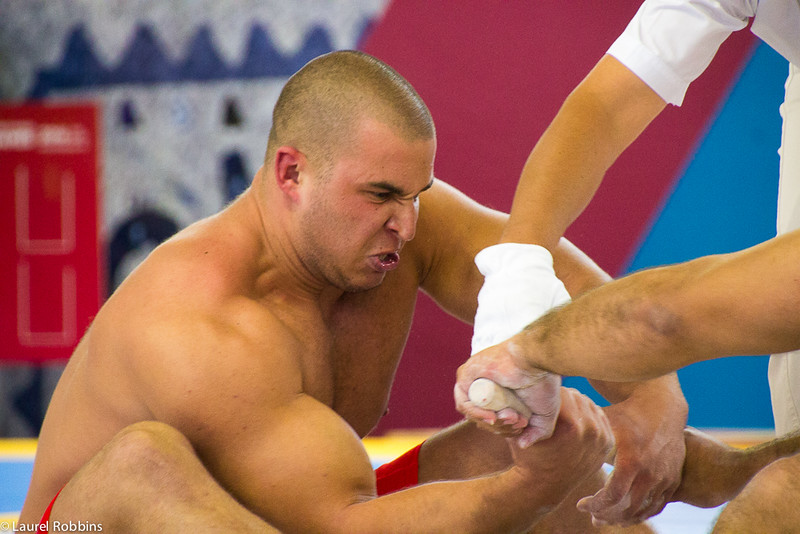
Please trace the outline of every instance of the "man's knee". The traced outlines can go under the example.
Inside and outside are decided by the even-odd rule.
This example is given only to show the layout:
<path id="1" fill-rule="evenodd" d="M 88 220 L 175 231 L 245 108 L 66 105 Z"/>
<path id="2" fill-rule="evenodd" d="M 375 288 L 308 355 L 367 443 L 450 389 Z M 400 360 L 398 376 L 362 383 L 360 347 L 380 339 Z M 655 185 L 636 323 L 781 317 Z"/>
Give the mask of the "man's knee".
<path id="1" fill-rule="evenodd" d="M 784 528 L 788 526 L 796 527 L 800 522 L 800 512 L 795 504 L 800 498 L 800 454 L 775 461 L 760 471 L 736 498 L 729 503 L 720 516 L 713 532 L 722 533 L 747 532 L 757 528 L 759 532 L 769 533 L 774 532 L 785 532 Z"/>
<path id="2" fill-rule="evenodd" d="M 105 448 L 106 461 L 120 472 L 133 472 L 142 475 L 161 473 L 174 467 L 179 462 L 184 461 L 188 457 L 195 457 L 194 451 L 187 438 L 171 426 L 155 421 L 146 421 L 136 423 L 125 428 L 116 435 Z"/>
<path id="3" fill-rule="evenodd" d="M 164 423 L 156 421 L 141 421 L 124 428 L 110 441 L 109 445 L 132 452 L 138 452 L 146 454 L 164 452 L 175 448 L 192 451 L 191 445 L 186 437 L 173 427 Z"/>
<path id="4" fill-rule="evenodd" d="M 785 495 L 787 490 L 800 491 L 800 455 L 795 455 L 790 457 L 784 458 L 771 463 L 759 472 L 746 487 L 746 491 L 743 494 L 757 493 L 758 495 L 771 496 Z"/>
<path id="5" fill-rule="evenodd" d="M 125 428 L 115 435 L 103 449 L 87 464 L 84 475 L 96 480 L 104 478 L 118 482 L 141 480 L 147 480 L 149 484 L 153 484 L 180 469 L 181 464 L 195 456 L 192 446 L 182 434 L 172 427 L 163 423 L 152 421 L 146 421 L 133 424 Z"/>

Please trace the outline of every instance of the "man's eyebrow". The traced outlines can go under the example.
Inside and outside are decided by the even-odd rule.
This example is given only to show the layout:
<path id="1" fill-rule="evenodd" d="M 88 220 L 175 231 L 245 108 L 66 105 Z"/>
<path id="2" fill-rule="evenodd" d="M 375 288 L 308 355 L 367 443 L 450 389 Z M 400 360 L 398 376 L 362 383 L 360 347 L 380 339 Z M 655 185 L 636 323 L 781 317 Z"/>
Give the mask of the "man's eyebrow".
<path id="1" fill-rule="evenodd" d="M 422 189 L 417 193 L 407 193 L 402 189 L 391 183 L 383 181 L 374 182 L 370 182 L 370 186 L 382 189 L 389 193 L 393 194 L 399 197 L 415 196 L 431 188 L 433 184 L 434 180 L 433 177 L 430 182 Z"/>

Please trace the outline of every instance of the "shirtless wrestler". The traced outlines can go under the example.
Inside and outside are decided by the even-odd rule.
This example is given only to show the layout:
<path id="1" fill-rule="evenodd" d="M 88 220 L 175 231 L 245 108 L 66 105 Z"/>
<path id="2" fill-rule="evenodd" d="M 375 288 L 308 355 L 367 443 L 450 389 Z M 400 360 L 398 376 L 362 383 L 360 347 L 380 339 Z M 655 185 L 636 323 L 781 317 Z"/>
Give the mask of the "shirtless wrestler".
<path id="1" fill-rule="evenodd" d="M 575 391 L 563 390 L 561 419 L 552 436 L 525 449 L 464 423 L 428 441 L 419 451 L 420 482 L 449 477 L 464 465 L 475 466 L 468 480 L 425 484 L 376 498 L 376 480 L 359 438 L 370 432 L 386 409 L 391 383 L 409 331 L 419 288 L 434 298 L 444 309 L 469 323 L 483 279 L 472 260 L 479 250 L 498 241 L 507 216 L 478 205 L 433 176 L 435 133 L 429 111 L 409 84 L 381 62 L 358 52 L 335 52 L 312 61 L 288 82 L 276 105 L 265 160 L 248 190 L 222 211 L 183 230 L 154 251 L 109 298 L 76 349 L 55 392 L 42 429 L 30 487 L 20 522 L 35 524 L 58 491 L 50 520 L 102 523 L 104 532 L 266 531 L 266 523 L 283 532 L 509 532 L 525 529 L 543 518 L 583 481 L 596 474 L 611 443 L 610 419 L 620 455 L 642 459 L 620 467 L 636 492 L 677 487 L 682 463 L 686 407 L 673 376 L 622 387 L 597 383 L 615 405 L 605 414 Z M 608 277 L 565 240 L 554 252 L 556 272 L 574 296 L 605 281 Z M 544 518 L 559 522 L 575 510 L 576 495 L 561 513 Z"/>

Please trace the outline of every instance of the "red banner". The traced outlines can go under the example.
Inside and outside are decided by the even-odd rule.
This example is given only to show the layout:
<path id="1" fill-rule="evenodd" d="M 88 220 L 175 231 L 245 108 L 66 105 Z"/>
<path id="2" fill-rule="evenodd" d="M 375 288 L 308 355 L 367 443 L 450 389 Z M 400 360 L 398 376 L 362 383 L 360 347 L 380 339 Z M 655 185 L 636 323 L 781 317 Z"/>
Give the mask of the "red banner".
<path id="1" fill-rule="evenodd" d="M 67 358 L 99 308 L 103 292 L 99 247 L 98 113 L 94 105 L 51 105 L 0 106 L 0 259 L 0 361 L 41 361 Z"/>

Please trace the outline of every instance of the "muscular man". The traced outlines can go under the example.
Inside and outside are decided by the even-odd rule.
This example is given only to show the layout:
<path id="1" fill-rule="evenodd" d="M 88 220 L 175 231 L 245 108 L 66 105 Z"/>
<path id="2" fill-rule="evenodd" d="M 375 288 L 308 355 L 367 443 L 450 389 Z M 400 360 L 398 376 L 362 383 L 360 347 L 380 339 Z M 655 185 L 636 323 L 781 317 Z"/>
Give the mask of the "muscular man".
<path id="1" fill-rule="evenodd" d="M 559 372 L 577 371 L 580 375 L 615 380 L 658 375 L 700 359 L 723 355 L 799 349 L 797 323 L 786 310 L 797 303 L 796 266 L 788 255 L 778 259 L 777 252 L 789 254 L 797 238 L 788 233 L 800 227 L 800 158 L 796 149 L 800 144 L 800 83 L 797 72 L 800 59 L 800 4 L 795 0 L 646 0 L 622 35 L 569 97 L 530 155 L 516 194 L 511 216 L 501 241 L 553 247 L 565 230 L 588 203 L 611 164 L 669 102 L 679 106 L 689 84 L 706 68 L 723 40 L 753 19 L 752 30 L 790 61 L 785 103 L 781 108 L 784 123 L 782 147 L 778 231 L 787 237 L 740 254 L 700 260 L 684 266 L 655 271 L 619 282 L 548 317 L 532 329 L 546 346 L 525 347 L 528 364 Z M 800 428 L 800 366 L 795 355 L 781 354 L 770 359 L 770 380 L 777 431 L 782 434 Z M 466 390 L 472 377 L 494 372 L 499 361 L 507 361 L 507 373 L 517 373 L 509 361 L 482 354 L 462 370 L 457 392 L 460 410 L 490 421 L 495 415 L 474 410 L 466 401 Z M 623 521 L 630 517 L 612 506 L 620 500 L 601 494 L 584 507 L 604 521 Z M 528 402 L 543 402 L 531 391 L 522 391 Z M 577 353 L 564 346 L 584 341 Z M 582 324 L 563 322 L 580 314 Z M 583 358 L 576 368 L 566 362 Z M 666 340 L 692 345 L 661 344 Z"/>
<path id="2" fill-rule="evenodd" d="M 285 532 L 506 532 L 522 530 L 541 519 L 600 466 L 612 440 L 607 419 L 597 407 L 578 393 L 563 390 L 561 422 L 551 438 L 524 449 L 464 424 L 430 441 L 419 450 L 420 481 L 448 477 L 447 467 L 434 462 L 446 450 L 449 464 L 461 454 L 486 476 L 422 485 L 376 498 L 376 481 L 359 438 L 367 434 L 385 411 L 390 387 L 411 323 L 418 289 L 426 291 L 446 310 L 468 322 L 474 314 L 482 278 L 472 262 L 477 251 L 499 240 L 506 216 L 481 207 L 432 176 L 436 137 L 428 110 L 407 82 L 381 62 L 358 52 L 336 52 L 314 60 L 289 80 L 277 103 L 264 164 L 248 190 L 220 213 L 190 226 L 156 249 L 110 297 L 77 347 L 54 394 L 40 436 L 31 484 L 20 521 L 34 524 L 55 497 L 50 519 L 101 523 L 104 531 L 266 531 L 268 525 Z M 615 429 L 621 450 L 637 450 L 653 485 L 677 486 L 682 458 L 686 406 L 673 380 L 657 380 L 607 391 L 618 402 Z M 574 296 L 605 280 L 604 274 L 565 241 L 554 252 L 556 270 Z M 574 502 L 552 520 L 564 519 Z"/>

